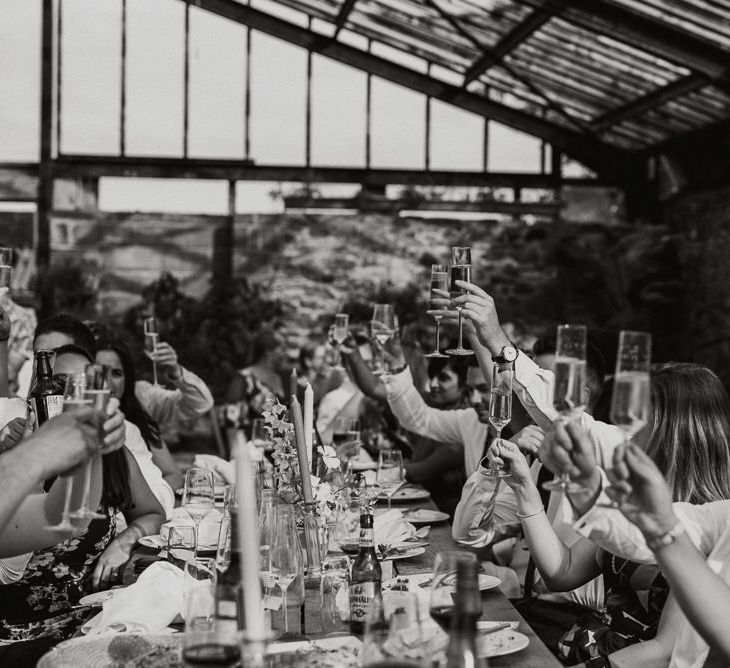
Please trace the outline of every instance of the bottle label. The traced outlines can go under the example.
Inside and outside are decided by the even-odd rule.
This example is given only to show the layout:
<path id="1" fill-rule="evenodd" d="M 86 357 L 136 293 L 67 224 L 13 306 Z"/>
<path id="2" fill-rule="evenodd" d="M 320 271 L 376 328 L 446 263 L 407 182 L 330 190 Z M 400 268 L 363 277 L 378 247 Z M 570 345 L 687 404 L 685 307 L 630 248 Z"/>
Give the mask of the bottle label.
<path id="1" fill-rule="evenodd" d="M 361 528 L 359 536 L 359 543 L 360 547 L 374 547 L 374 528 Z"/>
<path id="2" fill-rule="evenodd" d="M 377 583 L 373 582 L 364 582 L 351 584 L 349 589 L 350 601 L 350 613 L 351 621 L 358 622 L 364 622 L 369 614 L 373 601 L 376 596 L 376 589 Z"/>
<path id="3" fill-rule="evenodd" d="M 63 396 L 59 395 L 49 395 L 42 398 L 45 403 L 46 409 L 49 419 L 61 414 L 63 411 Z"/>

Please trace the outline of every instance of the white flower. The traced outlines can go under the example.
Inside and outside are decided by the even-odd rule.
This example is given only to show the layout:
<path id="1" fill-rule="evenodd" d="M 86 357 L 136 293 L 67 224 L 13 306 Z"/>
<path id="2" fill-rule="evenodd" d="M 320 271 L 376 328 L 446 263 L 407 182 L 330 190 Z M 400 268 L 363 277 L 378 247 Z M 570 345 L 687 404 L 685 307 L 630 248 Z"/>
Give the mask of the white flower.
<path id="1" fill-rule="evenodd" d="M 340 468 L 340 461 L 338 457 L 334 448 L 328 445 L 319 446 L 318 450 L 321 455 L 324 462 L 328 470 Z"/>

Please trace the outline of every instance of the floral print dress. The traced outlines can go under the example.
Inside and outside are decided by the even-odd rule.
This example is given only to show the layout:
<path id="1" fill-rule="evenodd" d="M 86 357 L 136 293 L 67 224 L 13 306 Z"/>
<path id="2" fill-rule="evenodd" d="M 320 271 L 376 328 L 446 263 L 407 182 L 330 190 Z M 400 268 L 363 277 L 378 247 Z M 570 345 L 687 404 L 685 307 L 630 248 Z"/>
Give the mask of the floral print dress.
<path id="1" fill-rule="evenodd" d="M 82 596 L 89 593 L 90 578 L 97 560 L 114 536 L 115 528 L 115 515 L 109 512 L 107 519 L 92 521 L 86 531 L 80 535 L 48 548 L 34 552 L 28 563 L 21 579 L 14 583 L 0 586 L 0 645 L 41 638 L 53 638 L 59 641 L 70 637 L 90 613 L 88 609 L 72 610 Z"/>

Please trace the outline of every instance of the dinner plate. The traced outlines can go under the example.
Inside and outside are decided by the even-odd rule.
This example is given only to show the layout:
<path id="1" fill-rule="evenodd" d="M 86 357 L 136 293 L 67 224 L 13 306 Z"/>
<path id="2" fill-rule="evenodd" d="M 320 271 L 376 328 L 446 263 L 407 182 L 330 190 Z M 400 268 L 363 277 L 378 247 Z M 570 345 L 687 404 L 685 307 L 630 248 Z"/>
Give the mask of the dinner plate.
<path id="1" fill-rule="evenodd" d="M 138 544 L 154 549 L 165 549 L 167 546 L 167 538 L 159 534 L 144 536 L 138 539 Z M 217 551 L 218 547 L 217 543 L 213 544 L 201 544 L 197 547 L 199 551 Z"/>
<path id="2" fill-rule="evenodd" d="M 430 497 L 430 493 L 424 489 L 411 487 L 400 488 L 393 496 L 391 501 L 398 502 L 410 501 L 428 498 Z M 387 496 L 378 496 L 379 500 L 387 501 Z"/>
<path id="3" fill-rule="evenodd" d="M 415 557 L 425 553 L 425 547 L 413 547 L 405 550 L 388 556 L 380 561 L 392 561 L 406 559 Z"/>
<path id="4" fill-rule="evenodd" d="M 102 607 L 104 602 L 112 597 L 124 587 L 119 587 L 114 589 L 96 592 L 86 595 L 79 600 L 79 604 L 81 605 L 93 607 Z"/>
<path id="5" fill-rule="evenodd" d="M 214 487 L 214 496 L 217 498 L 224 498 L 226 485 L 220 485 L 216 484 Z M 179 488 L 175 491 L 175 495 L 182 497 L 184 492 L 184 488 Z"/>
<path id="6" fill-rule="evenodd" d="M 511 628 L 507 628 L 499 631 L 487 634 L 478 634 L 476 643 L 478 656 L 482 658 L 492 658 L 511 654 L 520 651 L 529 645 L 529 638 L 525 635 Z"/>
<path id="7" fill-rule="evenodd" d="M 432 573 L 421 573 L 419 574 L 413 574 L 387 580 L 382 585 L 384 589 L 389 589 L 396 585 L 398 580 L 407 579 L 411 585 L 428 588 L 432 579 Z M 479 587 L 480 591 L 484 591 L 498 587 L 502 583 L 499 578 L 487 574 L 479 573 Z"/>
<path id="8" fill-rule="evenodd" d="M 441 522 L 448 520 L 449 516 L 448 514 L 437 510 L 421 508 L 403 512 L 404 519 L 413 524 L 429 524 Z"/>

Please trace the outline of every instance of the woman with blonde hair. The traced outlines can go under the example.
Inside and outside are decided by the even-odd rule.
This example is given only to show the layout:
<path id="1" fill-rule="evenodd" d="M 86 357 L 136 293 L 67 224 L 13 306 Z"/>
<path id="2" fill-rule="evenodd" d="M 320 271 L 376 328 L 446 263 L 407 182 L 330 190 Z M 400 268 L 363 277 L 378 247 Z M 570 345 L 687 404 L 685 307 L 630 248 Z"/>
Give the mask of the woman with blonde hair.
<path id="1" fill-rule="evenodd" d="M 602 574 L 604 578 L 605 606 L 603 614 L 588 614 L 564 636 L 559 646 L 560 655 L 568 664 L 582 661 L 591 666 L 637 665 L 641 661 L 669 661 L 675 631 L 681 619 L 681 613 L 672 599 L 665 608 L 668 587 L 655 566 L 639 565 L 599 549 L 588 538 L 578 538 L 571 546 L 562 542 L 545 515 L 539 492 L 532 480 L 526 460 L 514 444 L 503 442 L 501 446 L 493 445 L 490 452 L 509 467 L 511 475 L 506 481 L 514 491 L 527 542 L 536 565 L 549 589 L 555 591 L 571 590 Z M 728 419 L 730 404 L 726 390 L 715 374 L 707 368 L 691 364 L 669 363 L 654 367 L 651 379 L 652 419 L 633 439 L 657 464 L 669 483 L 675 500 L 698 504 L 730 498 L 730 423 Z M 595 464 L 594 451 L 578 424 L 556 421 L 541 452 L 543 462 L 556 473 L 568 472 L 585 490 L 569 496 L 578 515 L 591 506 L 601 487 L 601 475 Z M 583 449 L 571 451 L 569 435 L 587 440 Z"/>

